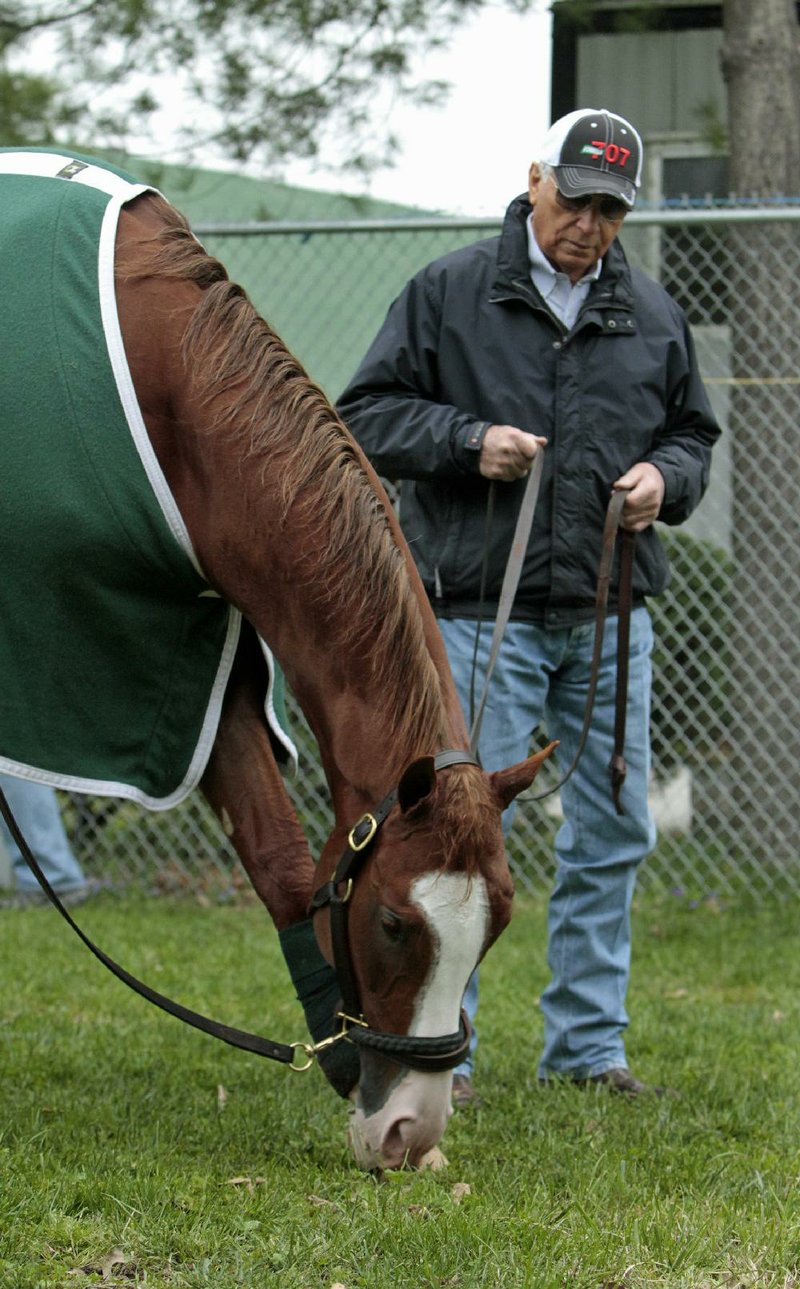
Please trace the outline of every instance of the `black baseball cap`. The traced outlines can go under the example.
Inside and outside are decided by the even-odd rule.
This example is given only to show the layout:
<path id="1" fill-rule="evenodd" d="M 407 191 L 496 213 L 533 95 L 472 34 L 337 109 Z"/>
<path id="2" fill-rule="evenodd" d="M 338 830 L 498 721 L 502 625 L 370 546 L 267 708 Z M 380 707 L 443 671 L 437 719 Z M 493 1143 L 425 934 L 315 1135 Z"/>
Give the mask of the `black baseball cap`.
<path id="1" fill-rule="evenodd" d="M 609 194 L 619 198 L 632 210 L 641 181 L 643 154 L 641 137 L 627 120 L 605 109 L 588 108 L 571 112 L 552 124 L 542 142 L 537 160 L 554 167 L 558 189 L 568 198 L 597 193 Z"/>

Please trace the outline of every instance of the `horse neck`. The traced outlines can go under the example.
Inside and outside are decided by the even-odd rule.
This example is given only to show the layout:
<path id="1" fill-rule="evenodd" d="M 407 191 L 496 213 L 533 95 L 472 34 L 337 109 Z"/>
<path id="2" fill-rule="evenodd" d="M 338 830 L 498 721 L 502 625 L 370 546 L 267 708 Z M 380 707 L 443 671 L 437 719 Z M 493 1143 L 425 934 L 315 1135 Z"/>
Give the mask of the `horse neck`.
<path id="1" fill-rule="evenodd" d="M 330 646 L 340 629 L 337 612 L 321 612 L 316 584 L 294 587 L 281 606 L 273 601 L 263 618 L 263 637 L 272 645 L 317 742 L 338 821 L 349 827 L 357 815 L 375 805 L 397 782 L 403 769 L 417 756 L 435 753 L 445 747 L 467 747 L 468 737 L 438 628 L 410 557 L 404 551 L 412 593 L 408 608 L 420 618 L 422 646 L 401 660 L 377 656 L 376 621 L 368 599 L 348 626 L 351 632 L 348 645 Z M 415 713 L 425 707 L 427 697 L 428 719 L 414 720 Z M 434 687 L 438 692 L 438 702 L 430 703 Z"/>
<path id="2" fill-rule="evenodd" d="M 245 615 L 275 654 L 316 739 L 338 820 L 347 825 L 392 789 L 406 765 L 417 756 L 434 753 L 445 747 L 467 747 L 468 736 L 438 627 L 388 498 L 370 468 L 363 466 L 382 505 L 391 544 L 400 561 L 399 585 L 404 601 L 397 630 L 405 648 L 392 649 L 383 631 L 386 615 L 367 578 L 359 582 L 363 552 L 356 548 L 347 552 L 347 565 L 355 564 L 346 603 L 337 598 L 338 581 L 324 553 L 334 550 L 338 536 L 326 528 L 325 509 L 313 510 L 314 525 L 302 507 L 285 505 L 280 486 L 280 469 L 271 474 L 227 459 L 217 439 L 200 435 L 203 463 L 187 471 L 174 470 L 171 482 L 201 564 L 210 582 Z M 158 455 L 168 466 L 179 457 L 162 442 Z"/>

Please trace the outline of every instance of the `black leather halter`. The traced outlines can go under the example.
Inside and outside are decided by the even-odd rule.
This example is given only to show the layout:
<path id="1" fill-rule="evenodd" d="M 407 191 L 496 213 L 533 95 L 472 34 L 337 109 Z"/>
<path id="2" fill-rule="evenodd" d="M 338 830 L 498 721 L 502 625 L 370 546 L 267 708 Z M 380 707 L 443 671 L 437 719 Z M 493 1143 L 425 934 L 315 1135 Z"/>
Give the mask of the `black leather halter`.
<path id="1" fill-rule="evenodd" d="M 334 964 L 342 993 L 342 1005 L 338 1015 L 343 1029 L 331 1042 L 342 1036 L 363 1047 L 368 1047 L 401 1064 L 420 1071 L 435 1072 L 454 1068 L 464 1060 L 469 1050 L 471 1027 L 465 1012 L 461 1010 L 459 1030 L 455 1033 L 437 1037 L 416 1037 L 383 1032 L 373 1029 L 363 1017 L 352 959 L 348 930 L 348 907 L 354 884 L 381 826 L 398 800 L 398 789 L 393 789 L 374 810 L 364 815 L 351 829 L 346 847 L 331 878 L 317 889 L 311 901 L 312 913 L 329 906 Z M 436 771 L 460 764 L 478 765 L 476 758 L 468 751 L 446 750 L 433 757 Z"/>

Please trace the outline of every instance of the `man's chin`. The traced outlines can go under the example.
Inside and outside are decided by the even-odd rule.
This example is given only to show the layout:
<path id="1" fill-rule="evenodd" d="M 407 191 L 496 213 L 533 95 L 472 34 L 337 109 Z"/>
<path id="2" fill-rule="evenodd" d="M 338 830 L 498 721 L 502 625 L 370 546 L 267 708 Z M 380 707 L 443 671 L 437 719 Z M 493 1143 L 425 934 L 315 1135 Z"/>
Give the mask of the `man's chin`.
<path id="1" fill-rule="evenodd" d="M 569 276 L 579 278 L 592 269 L 596 263 L 598 257 L 591 252 L 582 251 L 567 248 L 560 249 L 556 263 L 559 270 Z"/>

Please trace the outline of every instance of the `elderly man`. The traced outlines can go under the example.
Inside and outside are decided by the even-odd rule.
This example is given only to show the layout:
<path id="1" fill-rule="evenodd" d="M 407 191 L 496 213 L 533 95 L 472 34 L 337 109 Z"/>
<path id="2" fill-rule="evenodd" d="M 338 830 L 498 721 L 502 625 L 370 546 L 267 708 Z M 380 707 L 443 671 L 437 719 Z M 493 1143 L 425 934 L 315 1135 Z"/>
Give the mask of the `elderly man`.
<path id="1" fill-rule="evenodd" d="M 418 272 L 402 292 L 339 404 L 343 417 L 382 476 L 402 480 L 401 521 L 437 614 L 463 704 L 480 691 L 492 631 L 478 626 L 495 612 L 525 480 L 536 455 L 544 453 L 542 485 L 511 616 L 492 678 L 479 745 L 487 771 L 522 759 L 540 722 L 559 743 L 563 770 L 577 746 L 589 682 L 596 580 L 605 512 L 612 489 L 628 489 L 622 525 L 636 533 L 623 815 L 616 814 L 607 773 L 613 744 L 616 635 L 616 580 L 613 584 L 592 727 L 580 764 L 561 792 L 564 820 L 555 840 L 557 866 L 547 919 L 550 982 L 541 997 L 545 1040 L 538 1073 L 543 1083 L 560 1078 L 635 1095 L 648 1089 L 628 1069 L 624 1041 L 630 961 L 630 914 L 636 871 L 656 839 L 648 798 L 652 629 L 644 598 L 664 591 L 669 567 L 653 521 L 677 525 L 690 515 L 707 486 L 712 446 L 719 432 L 702 385 L 685 316 L 662 287 L 628 264 L 617 238 L 642 180 L 642 142 L 632 124 L 607 110 L 587 108 L 558 119 L 546 135 L 529 170 L 528 191 L 510 203 L 501 235 L 447 255 Z M 475 1101 L 471 1060 L 454 1078 L 454 1104 Z M 474 1013 L 478 983 L 474 977 L 465 1002 Z M 491 520 L 486 523 L 489 487 L 495 494 Z"/>

